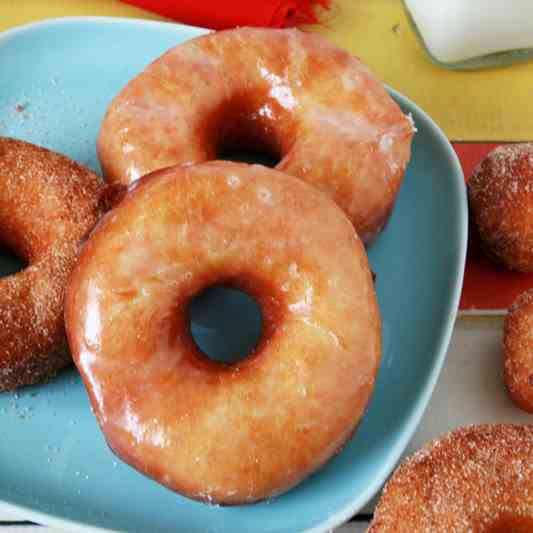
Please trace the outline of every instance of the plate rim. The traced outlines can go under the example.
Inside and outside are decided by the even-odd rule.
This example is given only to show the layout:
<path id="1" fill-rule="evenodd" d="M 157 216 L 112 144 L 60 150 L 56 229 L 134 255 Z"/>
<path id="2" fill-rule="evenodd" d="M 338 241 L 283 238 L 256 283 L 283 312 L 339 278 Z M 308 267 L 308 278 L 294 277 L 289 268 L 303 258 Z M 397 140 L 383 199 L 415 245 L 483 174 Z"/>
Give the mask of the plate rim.
<path id="1" fill-rule="evenodd" d="M 114 16 L 82 15 L 76 16 L 72 16 L 52 17 L 26 23 L 4 30 L 0 32 L 0 43 L 4 40 L 10 38 L 19 33 L 23 33 L 47 26 L 60 26 L 65 24 L 85 22 L 95 22 L 108 24 L 112 24 L 117 22 L 129 24 L 135 26 L 149 26 L 156 27 L 165 26 L 171 28 L 184 29 L 202 35 L 216 32 L 208 28 L 203 28 L 182 23 L 160 20 L 143 19 L 135 17 Z"/>
<path id="2" fill-rule="evenodd" d="M 449 163 L 453 170 L 448 179 L 455 183 L 457 190 L 456 197 L 463 197 L 458 203 L 458 241 L 459 249 L 454 270 L 455 274 L 450 292 L 451 296 L 447 309 L 446 319 L 442 324 L 432 367 L 402 430 L 400 438 L 371 484 L 350 503 L 315 526 L 306 529 L 303 533 L 323 533 L 343 524 L 359 511 L 371 498 L 375 496 L 395 467 L 417 428 L 430 400 L 445 361 L 458 312 L 466 259 L 468 232 L 468 211 L 466 189 L 463 172 L 458 157 L 449 140 L 433 119 L 411 99 L 387 85 L 387 90 L 399 104 L 406 104 L 424 118 L 425 123 L 436 137 L 445 152 Z M 78 23 L 100 23 L 107 24 L 118 23 L 134 26 L 159 28 L 164 27 L 179 31 L 184 30 L 200 36 L 213 32 L 211 30 L 175 22 L 111 16 L 67 16 L 49 18 L 23 24 L 0 32 L 0 46 L 6 41 L 18 35 L 47 27 L 60 26 Z M 25 506 L 11 503 L 0 499 L 0 511 L 17 516 L 21 515 L 40 524 L 87 533 L 114 533 L 118 530 L 90 525 L 64 518 Z"/>

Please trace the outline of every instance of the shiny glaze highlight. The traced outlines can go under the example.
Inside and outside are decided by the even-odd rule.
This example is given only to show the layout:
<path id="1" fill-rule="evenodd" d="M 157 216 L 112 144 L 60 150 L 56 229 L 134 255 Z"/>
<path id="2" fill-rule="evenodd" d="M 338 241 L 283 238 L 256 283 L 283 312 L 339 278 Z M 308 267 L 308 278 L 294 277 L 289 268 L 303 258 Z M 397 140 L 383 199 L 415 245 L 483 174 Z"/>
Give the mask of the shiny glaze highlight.
<path id="1" fill-rule="evenodd" d="M 129 464 L 174 490 L 196 499 L 225 504 L 254 502 L 286 491 L 328 460 L 350 437 L 366 409 L 373 388 L 380 357 L 380 320 L 373 284 L 364 248 L 347 218 L 331 200 L 300 180 L 260 166 L 217 162 L 194 166 L 169 168 L 146 177 L 108 214 L 85 245 L 68 290 L 66 316 L 67 331 L 73 356 L 87 387 L 96 416 L 111 448 Z M 194 295 L 216 282 L 235 285 L 255 296 L 262 310 L 264 325 L 262 339 L 253 355 L 231 366 L 213 362 L 200 353 L 191 338 L 186 318 L 187 305 Z"/>
<path id="2" fill-rule="evenodd" d="M 104 118 L 98 141 L 98 153 L 106 178 L 113 183 L 129 183 L 152 171 L 172 165 L 197 163 L 215 159 L 228 151 L 241 150 L 263 151 L 280 159 L 277 169 L 305 180 L 328 194 L 347 214 L 364 242 L 370 241 L 381 231 L 391 211 L 409 159 L 413 125 L 387 93 L 382 83 L 356 58 L 330 43 L 321 36 L 292 29 L 285 30 L 242 28 L 199 37 L 170 50 L 129 83 L 113 101 Z"/>

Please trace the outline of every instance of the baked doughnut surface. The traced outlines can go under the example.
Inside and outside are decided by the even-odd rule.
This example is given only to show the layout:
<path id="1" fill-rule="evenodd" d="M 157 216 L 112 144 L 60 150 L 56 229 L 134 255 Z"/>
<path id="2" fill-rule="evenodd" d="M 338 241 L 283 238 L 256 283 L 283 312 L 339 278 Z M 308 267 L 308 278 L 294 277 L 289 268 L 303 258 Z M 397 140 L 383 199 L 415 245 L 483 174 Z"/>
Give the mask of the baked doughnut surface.
<path id="1" fill-rule="evenodd" d="M 477 167 L 468 182 L 468 189 L 471 215 L 484 249 L 489 257 L 511 269 L 524 272 L 533 272 L 533 200 L 533 143 L 522 143 L 499 146 L 486 156 Z"/>
<path id="2" fill-rule="evenodd" d="M 242 28 L 214 33 L 191 40 L 170 50 L 129 83 L 113 101 L 105 116 L 98 139 L 98 153 L 107 181 L 129 183 L 149 172 L 175 164 L 198 163 L 220 158 L 222 154 L 246 149 L 266 152 L 280 159 L 277 169 L 305 180 L 328 194 L 346 213 L 366 243 L 379 233 L 391 212 L 410 154 L 413 125 L 387 93 L 382 83 L 357 59 L 316 34 L 287 29 Z"/>
<path id="3" fill-rule="evenodd" d="M 380 358 L 380 319 L 371 275 L 363 245 L 343 212 L 323 194 L 301 181 L 265 167 L 223 162 L 161 170 L 144 179 L 115 209 L 109 212 L 85 245 L 67 293 L 66 322 L 72 355 L 86 383 L 95 414 L 111 448 L 130 465 L 174 490 L 195 499 L 224 504 L 248 503 L 267 498 L 289 489 L 329 459 L 348 440 L 363 415 L 371 394 Z M 254 353 L 234 364 L 215 363 L 200 352 L 191 338 L 186 310 L 193 296 L 215 284 L 226 284 L 242 289 L 257 299 L 263 318 L 262 336 Z"/>
<path id="4" fill-rule="evenodd" d="M 533 425 L 502 425 L 473 426 L 458 429 L 434 441 L 415 454 L 400 466 L 386 486 L 376 509 L 369 533 L 522 533 L 533 531 Z"/>
<path id="5" fill-rule="evenodd" d="M 19 386 L 33 384 L 53 375 L 71 361 L 66 344 L 63 316 L 64 292 L 68 277 L 76 260 L 79 241 L 95 224 L 100 213 L 98 200 L 103 184 L 96 175 L 65 157 L 40 147 L 22 141 L 9 138 L 0 138 L 0 248 L 9 248 L 27 263 L 27 268 L 13 275 L 0 278 L 0 391 L 10 390 Z"/>
<path id="6" fill-rule="evenodd" d="M 519 296 L 511 306 L 505 320 L 504 327 L 504 380 L 508 391 L 515 404 L 524 410 L 533 413 L 533 289 L 530 289 Z"/>

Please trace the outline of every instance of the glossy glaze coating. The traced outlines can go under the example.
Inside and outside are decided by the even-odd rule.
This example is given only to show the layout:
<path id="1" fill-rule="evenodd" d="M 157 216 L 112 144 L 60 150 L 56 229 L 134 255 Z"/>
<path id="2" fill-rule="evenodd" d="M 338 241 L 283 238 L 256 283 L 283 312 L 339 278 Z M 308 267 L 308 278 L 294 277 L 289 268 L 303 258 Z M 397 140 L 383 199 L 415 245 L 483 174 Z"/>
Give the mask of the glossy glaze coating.
<path id="1" fill-rule="evenodd" d="M 524 410 L 533 413 L 533 288 L 520 295 L 513 303 L 505 319 L 503 344 L 504 356 L 504 380 L 508 391 L 515 404 Z"/>
<path id="2" fill-rule="evenodd" d="M 147 173 L 173 164 L 196 163 L 215 159 L 224 153 L 248 149 L 267 152 L 280 159 L 277 169 L 301 178 L 327 193 L 346 213 L 365 242 L 371 240 L 383 227 L 392 209 L 410 154 L 413 125 L 387 93 L 382 83 L 357 59 L 318 35 L 293 29 L 287 30 L 242 28 L 212 34 L 191 40 L 167 52 L 129 83 L 113 101 L 104 119 L 98 141 L 98 153 L 106 178 L 112 182 L 129 183 Z"/>
<path id="3" fill-rule="evenodd" d="M 368 533 L 529 533 L 533 530 L 533 426 L 525 425 L 497 424 L 464 427 L 456 430 L 430 443 L 401 465 L 386 486 L 377 507 Z"/>
<path id="4" fill-rule="evenodd" d="M 343 446 L 361 419 L 371 395 L 380 358 L 380 319 L 371 275 L 363 245 L 343 212 L 322 193 L 293 177 L 259 166 L 220 162 L 169 168 L 144 179 L 116 208 L 108 213 L 83 249 L 68 290 L 66 313 L 67 330 L 72 354 L 87 386 L 94 411 L 110 447 L 129 464 L 174 490 L 196 499 L 225 504 L 252 502 L 286 491 L 321 465 Z M 190 298 L 214 283 L 229 283 L 253 294 L 261 307 L 264 327 L 256 352 L 237 364 L 225 365 L 211 361 L 199 352 L 191 338 L 186 315 Z"/>
<path id="5" fill-rule="evenodd" d="M 64 156 L 34 145 L 10 138 L 0 138 L 0 248 L 9 248 L 29 265 L 17 274 L 0 278 L 0 391 L 13 389 L 19 386 L 33 384 L 53 375 L 71 361 L 66 344 L 63 316 L 64 292 L 68 277 L 76 260 L 79 242 L 94 225 L 101 213 L 99 198 L 104 186 L 99 177 Z"/>

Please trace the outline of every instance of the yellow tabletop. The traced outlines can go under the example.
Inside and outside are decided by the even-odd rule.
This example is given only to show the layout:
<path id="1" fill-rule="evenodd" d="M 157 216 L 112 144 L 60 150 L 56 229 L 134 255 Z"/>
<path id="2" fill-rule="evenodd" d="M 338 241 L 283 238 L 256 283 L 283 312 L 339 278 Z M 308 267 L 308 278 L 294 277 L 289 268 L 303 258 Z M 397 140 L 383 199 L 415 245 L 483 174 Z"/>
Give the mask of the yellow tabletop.
<path id="1" fill-rule="evenodd" d="M 533 140 L 533 62 L 504 68 L 475 71 L 447 71 L 433 64 L 417 41 L 407 22 L 400 0 L 335 0 L 335 7 L 325 25 L 315 28 L 335 42 L 363 59 L 384 81 L 409 97 L 429 113 L 451 139 L 472 141 L 487 140 Z M 96 15 L 135 17 L 158 19 L 162 18 L 115 0 L 18 0 L 14 2 L 0 0 L 0 31 L 25 23 L 59 16 Z"/>

